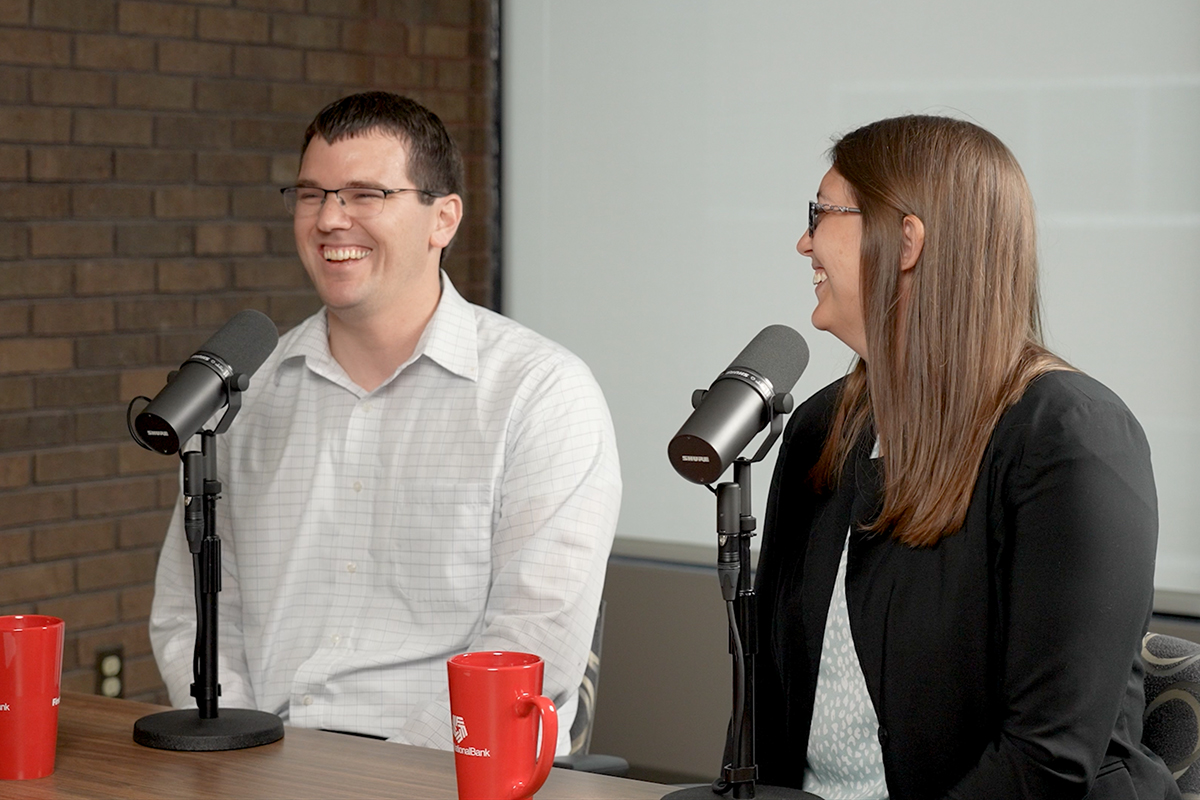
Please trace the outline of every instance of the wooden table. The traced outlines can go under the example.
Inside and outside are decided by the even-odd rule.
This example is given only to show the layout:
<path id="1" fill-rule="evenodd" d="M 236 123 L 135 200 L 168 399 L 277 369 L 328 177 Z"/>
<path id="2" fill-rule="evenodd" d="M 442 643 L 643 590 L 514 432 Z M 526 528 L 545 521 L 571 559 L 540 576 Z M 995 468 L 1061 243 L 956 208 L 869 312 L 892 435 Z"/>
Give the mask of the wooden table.
<path id="1" fill-rule="evenodd" d="M 0 795 L 7 800 L 35 800 L 145 798 L 168 800 L 175 798 L 364 798 L 457 800 L 452 753 L 288 726 L 281 742 L 244 750 L 204 753 L 170 752 L 143 747 L 132 742 L 132 727 L 136 718 L 165 709 L 152 705 L 66 692 L 61 702 L 56 771 L 46 779 L 0 782 Z M 543 800 L 659 800 L 671 787 L 555 768 L 536 798 Z"/>

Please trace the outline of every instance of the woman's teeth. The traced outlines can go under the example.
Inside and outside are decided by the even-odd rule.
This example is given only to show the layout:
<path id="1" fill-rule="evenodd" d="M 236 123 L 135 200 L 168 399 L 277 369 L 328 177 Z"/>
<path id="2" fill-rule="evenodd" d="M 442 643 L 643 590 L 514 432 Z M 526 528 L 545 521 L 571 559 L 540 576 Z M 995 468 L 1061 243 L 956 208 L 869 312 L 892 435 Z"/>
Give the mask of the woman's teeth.
<path id="1" fill-rule="evenodd" d="M 369 254 L 370 250 L 363 248 L 348 247 L 344 248 L 326 248 L 323 253 L 324 258 L 328 261 L 342 261 L 365 258 Z"/>
<path id="2" fill-rule="evenodd" d="M 814 271 L 813 275 L 812 280 L 813 285 L 819 285 L 827 280 L 827 274 L 823 271 Z"/>

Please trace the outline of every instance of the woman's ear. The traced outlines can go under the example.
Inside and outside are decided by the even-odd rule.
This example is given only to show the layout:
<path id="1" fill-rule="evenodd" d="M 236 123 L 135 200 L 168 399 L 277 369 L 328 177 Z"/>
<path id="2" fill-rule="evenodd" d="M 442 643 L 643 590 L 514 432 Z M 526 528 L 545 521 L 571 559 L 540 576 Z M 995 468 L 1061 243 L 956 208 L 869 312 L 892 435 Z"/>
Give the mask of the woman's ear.
<path id="1" fill-rule="evenodd" d="M 904 217 L 902 221 L 902 249 L 900 267 L 903 272 L 912 269 L 919 259 L 923 249 L 925 234 L 924 225 L 920 218 L 910 214 Z"/>

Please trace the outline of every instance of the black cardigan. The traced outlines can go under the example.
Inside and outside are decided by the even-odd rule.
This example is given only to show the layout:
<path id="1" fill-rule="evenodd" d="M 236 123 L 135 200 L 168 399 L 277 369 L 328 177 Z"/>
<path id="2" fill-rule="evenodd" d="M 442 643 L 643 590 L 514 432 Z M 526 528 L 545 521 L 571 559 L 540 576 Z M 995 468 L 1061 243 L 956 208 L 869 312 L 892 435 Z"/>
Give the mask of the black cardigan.
<path id="1" fill-rule="evenodd" d="M 998 422 L 984 457 L 963 528 L 931 547 L 912 548 L 883 535 L 851 534 L 846 592 L 855 645 L 876 713 L 890 800 L 1054 798 L 1118 799 L 1179 798 L 1178 790 L 1161 760 L 1140 745 L 1144 699 L 1140 644 L 1152 607 L 1158 513 L 1148 445 L 1137 421 L 1114 393 L 1084 374 L 1062 371 L 1039 376 Z M 788 425 L 770 490 L 757 582 L 762 650 L 758 661 L 757 744 L 762 783 L 801 787 L 821 646 L 835 575 L 851 519 L 867 520 L 878 507 L 880 474 L 869 455 L 874 433 L 864 435 L 835 492 L 818 494 L 809 478 L 830 424 L 839 386 L 836 382 L 802 404 Z"/>

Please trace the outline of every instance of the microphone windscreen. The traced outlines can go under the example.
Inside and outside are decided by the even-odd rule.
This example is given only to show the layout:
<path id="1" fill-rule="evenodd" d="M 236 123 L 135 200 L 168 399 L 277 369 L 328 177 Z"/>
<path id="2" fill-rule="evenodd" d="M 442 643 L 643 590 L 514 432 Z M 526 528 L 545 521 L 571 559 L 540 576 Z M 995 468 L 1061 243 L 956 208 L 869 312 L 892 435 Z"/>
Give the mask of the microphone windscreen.
<path id="1" fill-rule="evenodd" d="M 278 343 L 278 331 L 271 319 L 261 312 L 247 308 L 235 315 L 200 347 L 198 351 L 212 355 L 225 362 L 237 373 L 252 376 L 267 359 Z"/>
<path id="2" fill-rule="evenodd" d="M 806 342 L 798 332 L 785 325 L 772 325 L 763 329 L 733 360 L 728 369 L 742 368 L 752 370 L 770 381 L 776 393 L 790 392 L 807 366 L 809 359 L 809 352 Z"/>

